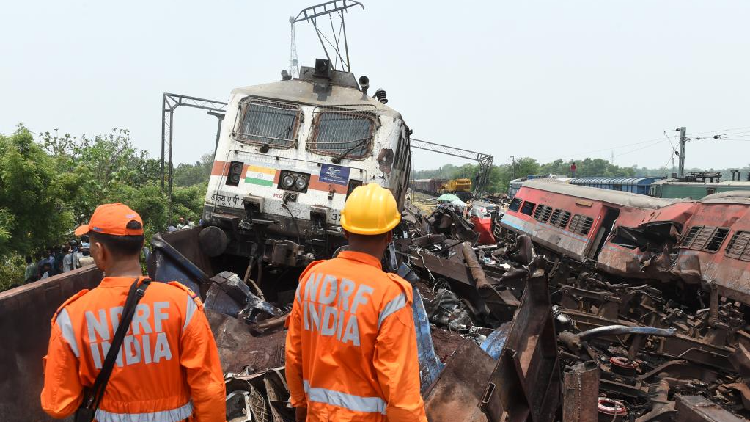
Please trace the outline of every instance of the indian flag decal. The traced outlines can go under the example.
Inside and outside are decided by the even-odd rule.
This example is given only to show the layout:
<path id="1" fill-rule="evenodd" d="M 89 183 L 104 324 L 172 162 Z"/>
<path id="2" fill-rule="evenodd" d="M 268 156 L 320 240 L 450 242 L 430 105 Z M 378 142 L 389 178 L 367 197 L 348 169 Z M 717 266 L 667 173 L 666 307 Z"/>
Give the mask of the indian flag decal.
<path id="1" fill-rule="evenodd" d="M 274 185 L 274 180 L 276 173 L 276 169 L 264 167 L 249 165 L 247 169 L 245 181 L 247 183 L 270 187 Z"/>

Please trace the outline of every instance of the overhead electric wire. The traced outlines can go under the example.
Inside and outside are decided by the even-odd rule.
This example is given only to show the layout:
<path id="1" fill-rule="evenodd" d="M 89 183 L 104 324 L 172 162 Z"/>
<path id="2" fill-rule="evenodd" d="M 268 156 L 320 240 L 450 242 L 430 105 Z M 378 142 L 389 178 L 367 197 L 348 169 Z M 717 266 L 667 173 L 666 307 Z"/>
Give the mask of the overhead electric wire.
<path id="1" fill-rule="evenodd" d="M 633 143 L 616 146 L 595 150 L 591 150 L 587 152 L 576 152 L 568 154 L 569 157 L 584 155 L 589 155 L 597 152 L 608 151 L 616 149 L 623 148 L 631 146 L 640 145 L 651 142 L 660 141 L 664 140 L 660 138 L 658 139 L 652 139 Z M 622 153 L 617 155 L 623 155 Z"/>
<path id="2" fill-rule="evenodd" d="M 666 131 L 663 131 L 663 133 L 666 138 L 669 142 L 671 147 L 670 156 L 667 161 L 663 167 L 665 168 L 669 168 L 670 160 L 672 163 L 672 170 L 674 167 L 674 154 L 678 152 L 677 151 L 672 140 L 668 135 Z"/>
<path id="3" fill-rule="evenodd" d="M 736 128 L 730 128 L 715 130 L 696 132 L 693 134 L 700 135 L 708 133 L 729 132 L 740 130 L 750 132 L 750 127 L 740 127 Z"/>
<path id="4" fill-rule="evenodd" d="M 674 152 L 673 150 L 670 154 L 670 156 L 667 161 L 663 166 L 663 168 L 670 168 L 669 165 L 673 158 Z"/>
<path id="5" fill-rule="evenodd" d="M 721 130 L 713 130 L 696 132 L 692 138 L 688 138 L 689 141 L 714 140 L 721 140 L 745 142 L 750 142 L 750 127 L 743 127 L 729 128 Z M 665 139 L 660 138 L 647 140 L 605 148 L 594 150 L 590 150 L 587 152 L 577 152 L 566 154 L 568 158 L 575 158 L 582 155 L 590 156 L 592 154 L 604 151 L 611 151 L 616 149 L 639 145 L 650 143 L 650 144 L 617 154 L 620 156 L 626 155 L 652 147 L 664 142 Z M 675 145 L 664 130 L 664 135 L 669 143 L 673 154 L 677 152 Z M 746 137 L 748 139 L 736 139 Z M 706 137 L 705 134 L 711 134 Z M 547 156 L 552 158 L 552 155 Z"/>
<path id="6" fill-rule="evenodd" d="M 653 143 L 653 144 L 638 148 L 622 153 L 619 154 L 619 156 L 621 156 L 629 154 L 635 152 L 652 147 L 657 145 L 658 144 L 665 142 L 665 140 L 661 140 L 661 141 Z"/>
<path id="7" fill-rule="evenodd" d="M 666 139 L 668 140 L 673 151 L 677 151 L 676 150 L 674 146 L 674 143 L 673 143 L 671 138 L 668 135 L 666 131 L 663 131 L 663 133 Z"/>

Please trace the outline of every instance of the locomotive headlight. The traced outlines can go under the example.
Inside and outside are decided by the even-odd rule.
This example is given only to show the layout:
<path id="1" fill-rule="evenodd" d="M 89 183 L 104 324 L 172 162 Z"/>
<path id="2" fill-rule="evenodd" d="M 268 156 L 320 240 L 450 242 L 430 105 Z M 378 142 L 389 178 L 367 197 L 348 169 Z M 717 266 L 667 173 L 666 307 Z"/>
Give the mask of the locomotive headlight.
<path id="1" fill-rule="evenodd" d="M 303 175 L 299 175 L 296 180 L 295 182 L 295 186 L 298 190 L 302 191 L 303 190 L 307 187 L 308 181 L 307 177 Z"/>
<path id="2" fill-rule="evenodd" d="M 282 186 L 286 189 L 291 189 L 295 184 L 295 179 L 293 175 L 291 174 L 286 174 L 282 179 Z"/>
<path id="3" fill-rule="evenodd" d="M 286 170 L 282 170 L 279 178 L 278 189 L 282 189 L 287 191 L 291 191 L 301 193 L 306 193 L 310 179 L 310 175 L 306 173 L 296 172 Z"/>

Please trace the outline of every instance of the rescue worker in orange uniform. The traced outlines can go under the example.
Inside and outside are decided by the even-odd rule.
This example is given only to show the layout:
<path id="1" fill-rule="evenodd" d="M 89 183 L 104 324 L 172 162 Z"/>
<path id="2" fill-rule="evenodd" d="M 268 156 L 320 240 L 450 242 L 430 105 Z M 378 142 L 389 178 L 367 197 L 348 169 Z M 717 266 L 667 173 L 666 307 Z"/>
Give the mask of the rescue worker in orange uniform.
<path id="1" fill-rule="evenodd" d="M 286 342 L 286 376 L 297 421 L 355 421 L 426 422 L 423 400 L 420 395 L 420 381 L 415 328 L 412 313 L 412 286 L 397 275 L 383 272 L 380 261 L 392 237 L 391 230 L 401 221 L 396 202 L 390 191 L 375 184 L 357 187 L 349 196 L 341 215 L 341 223 L 350 246 L 333 259 L 311 263 L 301 276 L 288 326 Z"/>
<path id="2" fill-rule="evenodd" d="M 126 336 L 95 417 L 98 422 L 142 421 L 177 422 L 191 417 L 196 421 L 226 421 L 225 386 L 217 348 L 200 300 L 190 289 L 176 282 L 167 283 L 151 283 L 136 308 L 130 330 Z M 143 279 L 139 258 L 144 239 L 142 220 L 138 214 L 124 204 L 106 204 L 98 207 L 88 223 L 75 230 L 77 236 L 90 235 L 90 252 L 98 268 L 106 274 L 99 286 L 90 291 L 85 290 L 71 298 L 58 309 L 52 320 L 51 335 L 45 363 L 44 386 L 41 396 L 41 403 L 44 410 L 53 417 L 62 418 L 73 414 L 84 399 L 83 388 L 92 386 L 102 366 L 118 324 L 130 286 L 137 279 Z"/>

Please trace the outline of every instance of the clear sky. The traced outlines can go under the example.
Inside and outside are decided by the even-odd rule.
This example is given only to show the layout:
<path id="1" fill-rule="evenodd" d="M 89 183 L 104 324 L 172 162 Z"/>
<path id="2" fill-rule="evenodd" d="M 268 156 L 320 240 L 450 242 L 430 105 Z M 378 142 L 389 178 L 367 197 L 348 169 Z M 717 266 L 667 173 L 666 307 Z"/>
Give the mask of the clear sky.
<path id="1" fill-rule="evenodd" d="M 508 163 L 511 155 L 533 157 L 543 162 L 558 158 L 595 157 L 609 159 L 613 152 L 615 164 L 657 167 L 668 164 L 672 148 L 663 131 L 676 141 L 675 127 L 687 126 L 688 136 L 710 135 L 731 127 L 727 141 L 699 140 L 687 144 L 687 167 L 737 167 L 750 165 L 750 2 L 744 0 L 602 1 L 480 1 L 466 2 L 363 0 L 367 9 L 350 11 L 347 18 L 352 67 L 356 75 L 368 74 L 373 88 L 386 88 L 391 106 L 400 111 L 418 138 L 494 154 L 496 163 Z M 161 94 L 166 91 L 225 101 L 234 87 L 277 81 L 289 60 L 289 17 L 316 0 L 140 1 L 4 1 L 0 7 L 0 133 L 8 134 L 21 122 L 35 132 L 55 129 L 77 135 L 104 133 L 115 127 L 130 129 L 136 145 L 158 155 L 160 146 Z M 216 119 L 199 111 L 181 108 L 175 116 L 175 161 L 190 163 L 213 148 Z M 309 64 L 323 55 L 311 26 L 302 23 L 297 31 L 300 64 Z M 414 168 L 423 169 L 463 161 L 427 152 L 415 152 Z"/>

